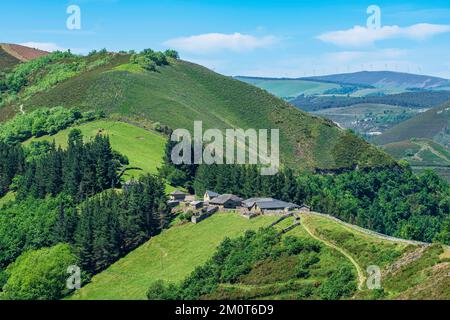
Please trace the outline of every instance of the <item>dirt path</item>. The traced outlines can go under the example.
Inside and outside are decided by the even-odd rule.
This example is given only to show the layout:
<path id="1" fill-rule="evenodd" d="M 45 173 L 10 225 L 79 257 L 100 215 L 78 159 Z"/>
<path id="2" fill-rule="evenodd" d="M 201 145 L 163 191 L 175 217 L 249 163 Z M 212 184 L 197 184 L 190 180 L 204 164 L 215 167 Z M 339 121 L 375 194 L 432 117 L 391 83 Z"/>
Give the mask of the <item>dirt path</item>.
<path id="1" fill-rule="evenodd" d="M 312 232 L 304 222 L 306 220 L 302 219 L 302 221 L 301 225 L 307 232 L 311 237 L 323 243 L 327 246 L 332 248 L 338 251 L 344 255 L 344 256 L 350 260 L 350 261 L 355 267 L 357 271 L 358 275 L 358 290 L 363 290 L 364 285 L 366 280 L 364 273 L 361 267 L 355 260 L 351 255 L 341 248 L 326 240 L 321 238 Z"/>
<path id="2" fill-rule="evenodd" d="M 393 242 L 409 244 L 414 245 L 428 245 L 428 243 L 417 241 L 398 238 L 386 235 L 351 224 L 343 221 L 333 216 L 316 212 L 311 212 L 307 214 L 323 217 L 330 219 L 340 224 L 348 229 L 381 239 Z"/>

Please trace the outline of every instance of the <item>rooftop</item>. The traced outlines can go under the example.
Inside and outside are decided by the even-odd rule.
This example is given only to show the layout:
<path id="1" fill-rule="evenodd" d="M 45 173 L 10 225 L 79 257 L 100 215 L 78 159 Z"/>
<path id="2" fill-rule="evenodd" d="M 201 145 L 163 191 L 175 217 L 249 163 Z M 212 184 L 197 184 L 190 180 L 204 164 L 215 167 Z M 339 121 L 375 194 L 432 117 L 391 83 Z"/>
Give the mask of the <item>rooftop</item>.
<path id="1" fill-rule="evenodd" d="M 176 190 L 172 192 L 171 195 L 185 195 L 187 194 L 179 190 Z"/>
<path id="2" fill-rule="evenodd" d="M 286 202 L 284 201 L 271 198 L 251 198 L 244 201 L 243 202 L 245 207 L 249 208 L 255 205 L 256 204 L 259 208 L 264 209 L 276 209 L 295 208 L 299 208 L 301 207 L 293 203 Z"/>
<path id="3" fill-rule="evenodd" d="M 205 193 L 209 196 L 212 197 L 216 197 L 220 195 L 220 194 L 213 191 L 208 190 L 207 189 Z"/>
<path id="4" fill-rule="evenodd" d="M 231 194 L 224 194 L 217 197 L 210 201 L 211 204 L 223 204 L 230 200 L 234 201 L 235 202 L 241 202 L 243 199 Z"/>

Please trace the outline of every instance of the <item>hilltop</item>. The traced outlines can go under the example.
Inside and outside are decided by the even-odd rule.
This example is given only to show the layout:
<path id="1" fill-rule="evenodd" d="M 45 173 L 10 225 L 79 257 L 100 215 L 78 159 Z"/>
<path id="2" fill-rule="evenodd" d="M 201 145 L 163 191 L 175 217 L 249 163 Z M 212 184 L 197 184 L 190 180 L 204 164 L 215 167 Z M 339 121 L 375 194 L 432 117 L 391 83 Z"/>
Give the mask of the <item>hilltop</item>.
<path id="1" fill-rule="evenodd" d="M 26 112 L 41 107 L 62 106 L 68 108 L 78 107 L 82 110 L 102 110 L 108 115 L 118 114 L 125 117 L 144 119 L 173 129 L 180 128 L 192 129 L 194 120 L 203 120 L 203 128 L 213 128 L 224 129 L 229 128 L 280 129 L 280 148 L 282 164 L 304 169 L 350 167 L 357 165 L 361 167 L 372 167 L 393 165 L 392 159 L 381 151 L 337 126 L 330 121 L 302 112 L 286 102 L 260 89 L 229 77 L 223 76 L 196 64 L 176 59 L 169 59 L 170 64 L 158 67 L 155 71 L 148 71 L 130 62 L 130 54 L 112 54 L 104 52 L 81 58 L 63 56 L 61 60 L 79 64 L 83 69 L 61 75 L 55 82 L 53 77 L 48 81 L 51 85 L 41 86 L 32 82 L 18 93 L 18 98 L 8 103 L 2 108 L 1 119 L 6 120 L 22 110 Z M 339 160 L 341 151 L 350 147 L 360 150 L 343 162 Z M 57 59 L 47 64 L 47 69 L 61 61 Z M 33 79 L 33 73 L 28 78 Z"/>
<path id="2" fill-rule="evenodd" d="M 6 44 L 0 43 L 0 72 L 5 70 L 10 69 L 21 62 L 29 61 L 49 54 L 48 52 L 41 50 L 20 45 L 14 44 Z"/>

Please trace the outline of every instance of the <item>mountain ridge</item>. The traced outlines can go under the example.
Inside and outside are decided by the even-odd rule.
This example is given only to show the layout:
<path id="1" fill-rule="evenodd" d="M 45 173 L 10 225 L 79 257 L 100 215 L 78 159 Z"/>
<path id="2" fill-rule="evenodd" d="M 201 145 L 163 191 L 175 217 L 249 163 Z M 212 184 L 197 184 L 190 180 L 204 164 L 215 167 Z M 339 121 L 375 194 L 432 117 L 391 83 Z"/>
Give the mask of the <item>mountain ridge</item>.
<path id="1" fill-rule="evenodd" d="M 393 165 L 394 161 L 388 155 L 348 132 L 341 129 L 328 120 L 313 116 L 299 110 L 288 103 L 255 87 L 216 73 L 202 66 L 189 62 L 172 59 L 169 65 L 160 67 L 154 72 L 149 72 L 130 62 L 130 55 L 121 54 L 112 54 L 109 62 L 60 82 L 50 89 L 35 94 L 25 99 L 19 99 L 2 108 L 3 118 L 17 114 L 21 104 L 25 112 L 41 107 L 63 106 L 69 108 L 77 107 L 83 110 L 101 110 L 108 114 L 118 114 L 125 116 L 142 118 L 168 126 L 173 129 L 182 128 L 192 130 L 194 121 L 202 120 L 205 128 L 225 129 L 229 128 L 280 129 L 280 151 L 283 164 L 301 168 L 312 169 L 316 168 L 365 167 Z M 344 154 L 349 145 L 358 153 Z"/>

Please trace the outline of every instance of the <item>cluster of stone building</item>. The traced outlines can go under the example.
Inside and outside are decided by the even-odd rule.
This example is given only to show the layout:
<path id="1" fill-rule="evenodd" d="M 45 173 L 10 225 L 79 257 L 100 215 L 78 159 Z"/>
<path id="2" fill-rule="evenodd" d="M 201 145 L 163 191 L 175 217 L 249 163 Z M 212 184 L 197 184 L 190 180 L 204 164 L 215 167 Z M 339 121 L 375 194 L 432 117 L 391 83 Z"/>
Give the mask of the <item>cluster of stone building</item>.
<path id="1" fill-rule="evenodd" d="M 240 212 L 243 217 L 250 219 L 259 215 L 284 215 L 293 212 L 309 212 L 311 208 L 306 205 L 299 205 L 272 198 L 252 198 L 245 200 L 233 194 L 221 194 L 211 191 L 206 191 L 202 200 L 195 200 L 194 196 L 188 195 L 178 190 L 170 194 L 169 206 L 176 207 L 182 203 L 186 204 L 186 210 L 192 210 L 194 213 L 191 219 L 192 223 L 197 223 L 218 211 L 226 211 L 228 210 Z"/>

